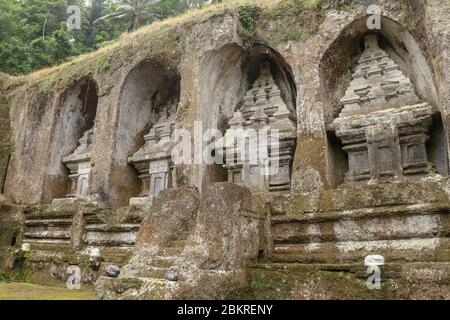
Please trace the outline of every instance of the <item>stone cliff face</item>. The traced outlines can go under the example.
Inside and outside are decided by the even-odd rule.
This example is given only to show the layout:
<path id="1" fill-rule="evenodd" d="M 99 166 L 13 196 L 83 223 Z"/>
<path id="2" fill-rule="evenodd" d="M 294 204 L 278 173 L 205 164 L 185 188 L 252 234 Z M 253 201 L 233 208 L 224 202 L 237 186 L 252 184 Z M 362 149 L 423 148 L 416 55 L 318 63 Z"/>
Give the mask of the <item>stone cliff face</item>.
<path id="1" fill-rule="evenodd" d="M 152 116 L 143 101 L 159 92 L 159 99 L 180 101 L 176 125 L 193 132 L 195 120 L 201 120 L 205 129 L 219 127 L 232 116 L 236 107 L 255 78 L 261 61 L 268 60 L 286 94 L 293 93 L 297 111 L 297 133 L 299 138 L 293 173 L 293 188 L 301 192 L 339 185 L 344 170 L 327 134 L 328 126 L 339 112 L 341 99 L 360 48 L 360 39 L 366 32 L 366 7 L 357 3 L 342 8 L 322 4 L 306 8 L 294 1 L 289 5 L 280 4 L 265 8 L 248 6 L 210 12 L 172 24 L 164 24 L 141 31 L 116 45 L 57 68 L 17 79 L 10 93 L 11 139 L 15 146 L 4 193 L 16 203 L 30 204 L 47 203 L 65 194 L 60 191 L 67 183 L 67 172 L 60 159 L 71 153 L 84 130 L 95 121 L 83 110 L 87 76 L 94 89 L 92 100 L 96 100 L 95 133 L 92 156 L 95 164 L 89 193 L 101 195 L 107 203 L 125 205 L 129 198 L 139 194 L 139 181 L 133 168 L 128 165 L 126 158 L 139 150 Z M 413 82 L 420 97 L 438 109 L 445 119 L 448 98 L 446 89 L 448 40 L 439 19 L 447 9 L 445 4 L 412 2 L 407 6 L 388 1 L 381 1 L 382 19 L 381 39 L 406 74 Z M 194 185 L 202 189 L 221 174 L 215 167 L 181 166 L 175 169 L 177 179 L 185 185 Z M 309 156 L 316 158 L 318 150 L 320 161 L 309 161 Z M 288 23 L 293 23 L 296 28 L 288 29 Z"/>
<path id="2" fill-rule="evenodd" d="M 450 108 L 450 23 L 450 4 L 443 1 L 285 1 L 249 1 L 249 5 L 231 3 L 205 9 L 195 14 L 144 28 L 111 46 L 58 67 L 9 80 L 0 96 L 0 187 L 8 201 L 2 212 L 22 211 L 18 239 L 31 244 L 31 253 L 27 253 L 29 268 L 36 274 L 53 264 L 53 277 L 64 279 L 64 269 L 69 263 L 82 266 L 85 282 L 93 282 L 111 262 L 125 266 L 125 273 L 115 280 L 99 278 L 101 298 L 156 298 L 191 297 L 202 279 L 183 280 L 183 275 L 193 276 L 183 263 L 200 263 L 206 279 L 213 273 L 243 271 L 235 279 L 224 276 L 216 283 L 248 282 L 247 289 L 238 291 L 241 296 L 287 298 L 335 298 L 326 284 L 311 285 L 315 276 L 327 278 L 334 270 L 345 272 L 345 277 L 333 281 L 357 287 L 355 295 L 364 296 L 364 270 L 360 271 L 365 255 L 377 254 L 385 255 L 389 298 L 421 297 L 418 291 L 426 273 L 436 276 L 426 284 L 428 298 L 449 298 L 448 277 L 449 248 L 448 119 Z M 232 127 L 281 127 L 285 142 L 275 154 L 282 163 L 280 175 L 265 185 L 249 163 L 226 166 L 215 164 L 179 164 L 168 161 L 169 144 L 165 143 L 175 128 L 185 130 L 194 137 L 198 130 L 198 120 L 203 129 L 216 129 L 225 135 Z M 176 201 L 158 202 L 177 187 L 197 200 L 188 219 L 177 213 Z M 263 203 L 255 213 L 255 221 L 246 221 L 241 229 L 231 222 L 253 203 L 255 195 Z M 381 29 L 369 30 L 367 8 L 371 4 L 379 5 Z M 84 142 L 89 148 L 89 157 L 72 161 L 69 173 L 66 159 Z M 164 278 L 169 267 L 179 267 L 181 290 Z M 236 207 L 212 193 L 222 188 L 242 206 Z M 176 257 L 168 265 L 152 264 L 164 250 Z M 88 261 L 91 248 L 102 248 L 100 266 Z M 166 224 L 173 218 L 185 238 L 164 238 L 178 232 Z M 220 230 L 221 215 L 208 216 L 207 211 L 221 204 L 224 230 Z M 276 286 L 277 278 L 287 283 L 280 296 L 270 291 Z M 258 246 L 252 246 L 246 237 L 236 237 L 237 232 L 258 238 Z M 226 181 L 237 183 L 242 191 L 238 197 Z M 281 270 L 299 271 L 302 276 L 281 275 Z M 175 213 L 165 222 L 161 207 Z M 391 289 L 398 285 L 414 288 L 409 292 Z M 69 190 L 75 181 L 83 189 Z M 166 242 L 155 244 L 156 235 Z M 89 132 L 89 140 L 77 142 Z"/>
<path id="3" fill-rule="evenodd" d="M 3 82 L 6 82 L 6 79 L 0 78 L 0 139 L 0 193 L 3 193 L 3 188 L 6 178 L 6 174 L 10 156 L 11 152 L 10 139 L 10 132 L 11 130 L 9 118 L 9 104 L 3 90 Z"/>

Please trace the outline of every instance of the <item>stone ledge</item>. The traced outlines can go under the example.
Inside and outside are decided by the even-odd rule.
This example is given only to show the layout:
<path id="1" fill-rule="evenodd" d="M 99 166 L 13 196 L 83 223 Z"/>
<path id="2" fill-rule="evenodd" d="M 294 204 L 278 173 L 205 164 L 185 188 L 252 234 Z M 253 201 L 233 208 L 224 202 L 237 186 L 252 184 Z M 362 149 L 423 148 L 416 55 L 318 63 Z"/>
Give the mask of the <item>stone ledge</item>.
<path id="1" fill-rule="evenodd" d="M 396 299 L 450 299 L 450 263 L 431 262 L 417 263 L 387 263 L 382 269 L 383 277 L 380 290 L 369 290 L 366 285 L 368 276 L 362 260 L 358 263 L 350 264 L 307 264 L 285 263 L 279 264 L 265 263 L 252 265 L 250 269 L 250 276 L 249 287 L 240 298 L 251 299 L 292 299 L 296 300 L 311 299 L 327 300 L 332 299 L 381 299 L 385 300 Z"/>
<path id="2" fill-rule="evenodd" d="M 368 255 L 378 254 L 385 257 L 386 261 L 395 262 L 450 262 L 450 242 L 449 238 L 425 238 L 423 239 L 378 240 L 372 241 L 320 242 L 319 243 L 297 244 L 277 245 L 268 259 L 273 262 L 321 263 L 331 264 L 338 263 L 354 263 L 357 261 L 361 261 Z"/>
<path id="3" fill-rule="evenodd" d="M 367 184 L 348 187 L 341 186 L 337 189 L 324 190 L 318 194 L 312 194 L 292 197 L 289 213 L 293 214 L 302 213 L 312 213 L 342 211 L 346 212 L 351 210 L 372 208 L 398 206 L 423 204 L 444 203 L 449 203 L 448 197 L 445 192 L 446 186 L 448 179 L 442 179 L 439 181 L 402 181 L 382 182 L 371 185 Z"/>
<path id="4" fill-rule="evenodd" d="M 415 214 L 450 214 L 450 207 L 448 203 L 440 202 L 442 203 L 431 203 L 407 205 L 397 205 L 389 206 L 371 207 L 349 210 L 339 210 L 304 213 L 280 215 L 272 217 L 272 223 L 274 224 L 292 222 L 311 222 L 334 221 L 340 220 L 344 218 L 372 218 L 387 217 L 408 215 Z"/>
<path id="5" fill-rule="evenodd" d="M 283 263 L 262 263 L 252 264 L 249 268 L 260 269 L 271 271 L 290 272 L 309 272 L 318 271 L 341 272 L 346 272 L 353 273 L 362 278 L 366 277 L 367 273 L 366 274 L 367 267 L 365 267 L 362 260 L 361 263 L 341 264 L 319 264 Z M 404 264 L 398 263 L 389 263 L 383 266 L 382 266 L 384 274 L 387 278 L 397 278 L 401 276 Z M 450 263 L 435 263 L 446 267 L 450 270 Z M 410 263 L 411 265 L 420 263 Z"/>

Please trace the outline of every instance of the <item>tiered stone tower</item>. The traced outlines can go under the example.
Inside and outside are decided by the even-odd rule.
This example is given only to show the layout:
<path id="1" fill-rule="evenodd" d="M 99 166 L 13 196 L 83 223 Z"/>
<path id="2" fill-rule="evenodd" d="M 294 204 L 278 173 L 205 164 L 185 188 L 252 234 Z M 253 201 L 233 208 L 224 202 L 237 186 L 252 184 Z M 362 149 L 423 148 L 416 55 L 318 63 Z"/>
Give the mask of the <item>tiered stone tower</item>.
<path id="1" fill-rule="evenodd" d="M 254 191 L 260 192 L 275 191 L 285 191 L 290 189 L 291 166 L 296 143 L 296 122 L 295 111 L 288 107 L 281 96 L 281 92 L 271 73 L 269 61 L 260 65 L 260 75 L 244 97 L 244 102 L 241 108 L 237 110 L 229 121 L 229 128 L 225 135 L 225 167 L 228 171 L 228 182 L 233 182 L 250 187 Z M 265 142 L 263 136 L 268 137 Z"/>
<path id="2" fill-rule="evenodd" d="M 429 130 L 432 124 L 433 107 L 426 103 L 422 103 L 415 93 L 411 82 L 400 70 L 398 66 L 378 44 L 377 35 L 368 35 L 364 38 L 365 44 L 365 50 L 359 61 L 351 82 L 341 102 L 344 108 L 339 116 L 333 123 L 337 135 L 342 141 L 344 145 L 343 149 L 348 155 L 348 162 L 349 170 L 345 177 L 346 182 L 353 182 L 384 179 L 400 178 L 406 176 L 427 175 L 433 173 L 433 169 L 427 158 L 426 143 L 429 139 Z"/>

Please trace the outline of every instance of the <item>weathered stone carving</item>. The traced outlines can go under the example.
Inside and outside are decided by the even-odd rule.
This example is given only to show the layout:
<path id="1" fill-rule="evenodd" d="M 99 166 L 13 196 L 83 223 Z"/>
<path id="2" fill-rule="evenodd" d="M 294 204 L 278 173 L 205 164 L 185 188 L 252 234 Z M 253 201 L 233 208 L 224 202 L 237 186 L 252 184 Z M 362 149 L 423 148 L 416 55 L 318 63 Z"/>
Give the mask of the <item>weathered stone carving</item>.
<path id="1" fill-rule="evenodd" d="M 344 145 L 343 149 L 348 155 L 349 170 L 344 181 L 349 182 L 399 178 L 403 176 L 420 175 L 426 175 L 435 172 L 427 157 L 426 143 L 429 139 L 429 133 L 432 123 L 433 107 L 425 103 L 421 103 L 414 91 L 411 81 L 401 72 L 396 64 L 385 51 L 379 48 L 376 35 L 367 35 L 365 39 L 365 50 L 360 59 L 352 80 L 341 102 L 344 107 L 340 116 L 332 123 L 337 135 L 342 141 Z"/>
<path id="2" fill-rule="evenodd" d="M 128 162 L 134 166 L 138 170 L 140 178 L 142 182 L 142 188 L 139 197 L 130 199 L 130 204 L 136 204 L 151 203 L 153 197 L 158 196 L 161 191 L 172 186 L 173 164 L 171 160 L 171 154 L 174 144 L 171 140 L 171 136 L 174 131 L 177 106 L 177 102 L 170 102 L 161 107 L 158 113 L 158 119 L 152 127 L 147 135 L 144 136 L 146 142 L 143 147 L 132 156 L 128 158 Z"/>
<path id="3" fill-rule="evenodd" d="M 285 191 L 290 189 L 291 166 L 296 143 L 296 122 L 295 111 L 284 102 L 280 90 L 271 73 L 269 61 L 261 64 L 259 77 L 248 91 L 244 97 L 242 107 L 236 111 L 228 123 L 230 129 L 225 133 L 225 137 L 218 145 L 224 147 L 225 161 L 224 167 L 228 170 L 228 181 L 244 185 L 257 192 Z M 268 137 L 265 141 L 263 136 Z"/>
<path id="4" fill-rule="evenodd" d="M 67 166 L 70 171 L 69 178 L 70 181 L 69 192 L 66 197 L 69 198 L 87 200 L 89 196 L 90 179 L 92 167 L 91 158 L 92 139 L 94 131 L 92 127 L 84 133 L 82 137 L 78 141 L 78 147 L 73 152 L 73 153 L 63 158 L 62 162 Z M 55 199 L 57 202 L 62 199 Z"/>
<path id="5" fill-rule="evenodd" d="M 96 283 L 97 296 L 101 299 L 204 299 L 210 297 L 217 299 L 226 299 L 228 292 L 222 288 L 226 285 L 240 288 L 246 285 L 246 267 L 251 263 L 256 261 L 262 240 L 261 225 L 264 220 L 264 207 L 262 199 L 254 195 L 246 188 L 226 183 L 217 183 L 208 186 L 202 199 L 195 189 L 179 189 L 165 190 L 154 202 L 151 210 L 153 214 L 143 219 L 135 249 L 129 262 L 123 269 L 118 278 L 100 277 Z"/>
<path id="6" fill-rule="evenodd" d="M 379 47 L 377 35 L 371 34 L 364 37 L 365 49 L 359 60 L 355 71 L 352 76 L 352 80 L 347 90 L 345 95 L 341 100 L 343 107 L 341 116 L 357 111 L 365 110 L 370 111 L 377 109 L 384 109 L 388 107 L 397 107 L 402 105 L 415 104 L 419 102 L 419 99 L 415 93 L 411 81 L 403 73 L 398 66 L 389 56 L 386 52 Z"/>

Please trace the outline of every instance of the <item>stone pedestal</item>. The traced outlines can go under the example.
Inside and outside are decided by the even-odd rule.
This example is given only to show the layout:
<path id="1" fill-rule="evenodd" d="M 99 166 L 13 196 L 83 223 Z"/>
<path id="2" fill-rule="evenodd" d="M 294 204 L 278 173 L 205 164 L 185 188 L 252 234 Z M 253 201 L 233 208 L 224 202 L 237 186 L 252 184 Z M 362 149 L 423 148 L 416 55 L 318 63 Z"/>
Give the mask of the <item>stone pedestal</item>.
<path id="1" fill-rule="evenodd" d="M 428 161 L 426 143 L 429 138 L 429 133 L 432 123 L 433 108 L 427 104 L 419 104 L 395 109 L 390 109 L 379 111 L 364 115 L 343 116 L 335 120 L 333 124 L 336 130 L 336 135 L 341 138 L 344 145 L 343 149 L 348 155 L 348 161 L 349 169 L 345 178 L 346 182 L 393 179 L 410 176 L 427 175 L 434 172 L 433 165 Z"/>

